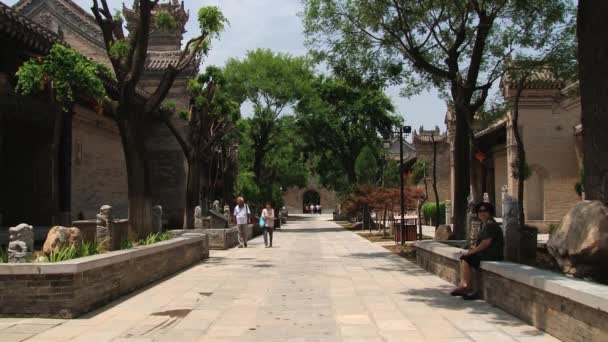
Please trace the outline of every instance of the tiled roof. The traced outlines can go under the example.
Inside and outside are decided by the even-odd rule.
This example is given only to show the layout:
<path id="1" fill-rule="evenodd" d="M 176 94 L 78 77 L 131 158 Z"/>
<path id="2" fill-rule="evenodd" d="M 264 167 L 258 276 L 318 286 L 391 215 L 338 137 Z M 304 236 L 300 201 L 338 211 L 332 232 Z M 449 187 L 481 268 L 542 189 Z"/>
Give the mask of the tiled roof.
<path id="1" fill-rule="evenodd" d="M 490 125 L 490 126 L 475 134 L 475 138 L 478 139 L 488 135 L 499 130 L 504 129 L 506 128 L 507 120 L 507 118 L 502 118 Z"/>
<path id="2" fill-rule="evenodd" d="M 101 30 L 98 25 L 96 21 L 95 17 L 73 1 L 71 0 L 55 0 L 54 4 L 59 6 L 65 11 L 69 12 L 72 16 L 72 20 L 76 19 L 78 22 L 76 26 L 87 27 L 88 30 L 92 30 L 96 34 L 97 38 L 96 39 L 98 44 L 103 44 L 103 41 L 101 37 Z M 16 11 L 21 12 L 25 10 L 30 5 L 34 4 L 35 0 L 21 0 L 12 6 Z"/>
<path id="3" fill-rule="evenodd" d="M 65 44 L 59 35 L 39 25 L 27 18 L 21 15 L 10 7 L 0 1 L 0 35 L 19 42 L 36 53 L 45 54 L 49 52 L 54 43 L 59 43 Z"/>
<path id="4" fill-rule="evenodd" d="M 181 55 L 181 51 L 168 51 L 164 52 L 160 51 L 149 51 L 147 59 L 145 65 L 145 69 L 149 71 L 163 71 L 170 65 L 176 66 L 178 62 Z M 197 72 L 195 67 L 199 62 L 195 59 L 192 64 L 191 67 L 186 69 L 186 73 L 193 72 Z"/>
<path id="5" fill-rule="evenodd" d="M 447 134 L 441 133 L 438 127 L 434 130 L 425 130 L 421 127 L 418 131 L 413 133 L 413 138 L 414 142 L 423 143 L 432 143 L 433 141 L 437 143 L 441 143 L 447 141 Z"/>
<path id="6" fill-rule="evenodd" d="M 524 85 L 524 89 L 560 89 L 565 86 L 565 82 L 556 78 L 552 72 L 548 69 L 544 68 L 535 71 L 529 76 Z M 511 74 L 507 72 L 503 78 L 500 86 L 503 88 L 506 86 L 510 87 L 510 88 L 515 86 L 515 81 L 511 78 Z"/>

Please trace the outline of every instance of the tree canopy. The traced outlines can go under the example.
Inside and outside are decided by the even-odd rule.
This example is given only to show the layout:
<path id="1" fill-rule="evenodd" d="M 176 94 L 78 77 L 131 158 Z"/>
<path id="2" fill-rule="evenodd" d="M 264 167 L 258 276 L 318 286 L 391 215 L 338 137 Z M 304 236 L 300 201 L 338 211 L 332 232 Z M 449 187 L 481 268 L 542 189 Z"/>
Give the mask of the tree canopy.
<path id="1" fill-rule="evenodd" d="M 355 161 L 365 145 L 372 147 L 377 152 L 383 137 L 387 137 L 393 127 L 399 123 L 399 119 L 394 113 L 394 106 L 382 89 L 376 85 L 357 78 L 346 79 L 338 77 L 318 76 L 313 83 L 314 92 L 303 100 L 298 106 L 296 116 L 298 125 L 306 138 L 306 150 L 308 155 L 315 160 L 314 165 L 314 171 L 319 174 L 322 184 L 339 191 L 348 189 L 349 185 L 356 184 Z M 378 160 L 380 156 L 374 151 L 374 156 Z"/>
<path id="2" fill-rule="evenodd" d="M 51 93 L 54 101 L 58 103 L 65 112 L 79 97 L 82 99 L 89 98 L 100 101 L 107 95 L 102 78 L 110 78 L 110 71 L 105 67 L 93 61 L 74 50 L 59 44 L 55 44 L 47 56 L 31 59 L 24 63 L 16 73 L 18 79 L 17 86 L 17 91 L 22 94 L 27 95 L 50 91 L 52 87 Z"/>
<path id="3" fill-rule="evenodd" d="M 566 0 L 463 0 L 447 1 L 425 0 L 415 2 L 404 0 L 304 0 L 304 25 L 309 45 L 318 57 L 333 66 L 354 68 L 361 75 L 376 82 L 404 84 L 403 95 L 415 94 L 429 87 L 435 87 L 447 98 L 455 118 L 454 158 L 455 170 L 454 198 L 455 232 L 458 237 L 464 237 L 468 195 L 470 187 L 470 139 L 473 117 L 484 104 L 493 85 L 504 73 L 505 63 L 516 54 L 533 53 L 543 48 L 556 30 L 563 29 L 570 1 Z M 474 192 L 472 197 L 476 198 L 482 195 Z"/>
<path id="4" fill-rule="evenodd" d="M 293 151 L 287 153 L 285 149 L 293 148 L 293 141 L 282 135 L 292 130 L 290 120 L 281 116 L 289 114 L 289 110 L 303 99 L 310 92 L 311 82 L 313 76 L 312 67 L 308 60 L 302 57 L 295 57 L 288 54 L 272 52 L 266 48 L 249 51 L 243 60 L 231 59 L 226 63 L 225 70 L 226 79 L 232 86 L 233 94 L 239 98 L 241 102 L 250 101 L 253 105 L 253 117 L 244 122 L 241 147 L 245 141 L 248 146 L 241 150 L 246 161 L 250 161 L 250 168 L 244 169 L 253 172 L 256 184 L 262 189 L 261 195 L 269 198 L 272 188 L 280 188 L 280 183 L 295 183 L 291 181 L 277 181 L 278 177 L 290 178 L 292 170 L 285 166 L 286 160 L 280 156 L 285 157 L 289 154 L 299 155 Z"/>

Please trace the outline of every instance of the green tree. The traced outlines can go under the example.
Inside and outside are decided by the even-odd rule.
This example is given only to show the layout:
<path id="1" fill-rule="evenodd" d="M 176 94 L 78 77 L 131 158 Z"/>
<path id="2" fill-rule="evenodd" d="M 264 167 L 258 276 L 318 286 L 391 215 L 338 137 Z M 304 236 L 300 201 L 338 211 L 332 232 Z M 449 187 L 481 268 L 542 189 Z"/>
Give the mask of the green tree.
<path id="1" fill-rule="evenodd" d="M 194 208 L 200 204 L 206 213 L 212 190 L 212 172 L 218 160 L 227 157 L 222 155 L 229 150 L 223 148 L 227 143 L 237 140 L 233 132 L 236 127 L 236 123 L 240 118 L 240 103 L 234 98 L 224 77 L 222 69 L 210 65 L 206 70 L 195 79 L 190 82 L 190 89 L 192 96 L 190 109 L 188 113 L 181 113 L 181 117 L 189 122 L 186 135 L 177 127 L 169 115 L 163 115 L 164 120 L 177 139 L 182 149 L 188 164 L 186 194 L 186 203 L 184 228 L 189 229 L 194 228 Z"/>
<path id="2" fill-rule="evenodd" d="M 263 165 L 265 176 L 260 184 L 255 178 L 246 178 L 255 184 L 256 191 L 246 190 L 254 187 L 244 188 L 237 188 L 237 194 L 244 190 L 255 196 L 248 200 L 257 205 L 263 205 L 262 202 L 270 200 L 276 206 L 282 205 L 282 191 L 294 186 L 305 187 L 308 179 L 309 171 L 303 152 L 304 137 L 300 134 L 292 116 L 287 116 L 277 119 L 271 141 L 267 145 L 268 150 Z M 252 142 L 252 131 L 255 118 L 243 119 L 239 124 L 239 128 L 241 136 L 240 147 L 240 172 L 248 177 L 255 174 L 253 170 L 255 163 L 255 146 Z M 245 176 L 238 175 L 240 180 Z M 246 195 L 243 191 L 241 194 Z"/>
<path id="3" fill-rule="evenodd" d="M 374 151 L 368 146 L 364 146 L 361 150 L 355 161 L 354 167 L 357 179 L 357 184 L 364 185 L 375 185 L 377 180 L 378 170 L 377 160 Z"/>
<path id="4" fill-rule="evenodd" d="M 383 182 L 384 182 L 383 186 L 387 188 L 396 188 L 400 187 L 400 180 L 399 163 L 395 160 L 390 159 L 386 163 L 383 173 Z"/>
<path id="5" fill-rule="evenodd" d="M 225 75 L 229 82 L 234 85 L 234 93 L 241 97 L 241 101 L 250 101 L 253 105 L 253 117 L 249 122 L 248 128 L 249 139 L 253 146 L 253 164 L 252 168 L 258 184 L 270 184 L 269 178 L 270 176 L 265 167 L 266 163 L 266 157 L 270 150 L 278 119 L 282 114 L 286 114 L 295 105 L 310 91 L 310 82 L 312 78 L 311 66 L 308 60 L 302 57 L 296 57 L 282 53 L 275 53 L 267 49 L 258 49 L 248 52 L 244 60 L 230 59 L 225 65 Z"/>
<path id="6" fill-rule="evenodd" d="M 471 123 L 475 114 L 483 105 L 492 86 L 504 74 L 504 62 L 511 58 L 515 51 L 532 53 L 545 43 L 547 36 L 552 34 L 556 26 L 564 21 L 565 11 L 569 2 L 565 0 L 539 0 L 529 1 L 507 0 L 463 0 L 447 1 L 425 0 L 414 2 L 403 0 L 382 0 L 376 1 L 352 0 L 305 0 L 304 25 L 309 45 L 317 50 L 316 55 L 332 65 L 347 65 L 358 69 L 360 74 L 376 79 L 405 84 L 404 94 L 409 95 L 419 92 L 431 86 L 438 88 L 450 101 L 456 122 L 454 148 L 455 178 L 455 232 L 458 238 L 464 238 L 467 207 L 467 198 L 470 186 Z"/>
<path id="7" fill-rule="evenodd" d="M 209 52 L 211 39 L 218 37 L 228 22 L 217 7 L 204 7 L 199 10 L 198 17 L 201 34 L 189 40 L 176 62 L 166 67 L 158 87 L 148 96 L 142 96 L 136 88 L 142 78 L 147 58 L 150 34 L 153 30 L 170 28 L 175 22 L 167 11 L 156 11 L 159 0 L 137 0 L 134 7 L 137 15 L 137 22 L 130 28 L 129 37 L 124 34 L 124 22 L 119 13 L 112 14 L 107 0 L 93 0 L 92 12 L 101 30 L 106 50 L 116 78 L 116 93 L 113 97 L 114 101 L 107 106 L 107 110 L 116 121 L 121 138 L 127 167 L 129 208 L 129 223 L 131 231 L 141 238 L 148 236 L 151 228 L 151 196 L 150 171 L 145 142 L 149 134 L 147 122 L 153 114 L 157 113 L 179 73 L 189 67 L 202 56 Z"/>
<path id="8" fill-rule="evenodd" d="M 581 109 L 581 118 L 583 129 L 584 170 L 585 170 L 584 184 L 585 198 L 591 200 L 599 200 L 608 205 L 608 134 L 608 79 L 608 40 L 599 32 L 608 32 L 608 22 L 603 14 L 608 13 L 608 1 L 578 0 L 578 9 L 577 27 L 578 47 L 577 53 L 580 83 Z"/>
<path id="9" fill-rule="evenodd" d="M 318 77 L 313 84 L 314 93 L 302 101 L 298 106 L 296 115 L 298 124 L 306 140 L 309 157 L 314 160 L 314 171 L 319 174 L 322 184 L 339 191 L 345 191 L 358 182 L 355 171 L 355 161 L 364 146 L 380 146 L 383 136 L 387 136 L 394 126 L 398 124 L 399 120 L 393 113 L 394 109 L 393 104 L 380 87 L 355 77 L 344 78 L 340 77 Z"/>

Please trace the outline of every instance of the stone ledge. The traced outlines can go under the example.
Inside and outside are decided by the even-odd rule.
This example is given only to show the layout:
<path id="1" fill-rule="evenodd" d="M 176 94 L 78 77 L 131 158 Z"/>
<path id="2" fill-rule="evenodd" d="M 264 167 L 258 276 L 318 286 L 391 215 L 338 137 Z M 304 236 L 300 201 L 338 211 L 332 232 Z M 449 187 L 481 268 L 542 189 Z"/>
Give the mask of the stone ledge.
<path id="1" fill-rule="evenodd" d="M 478 274 L 476 287 L 485 301 L 562 340 L 570 342 L 587 342 L 606 341 L 608 336 L 608 286 L 592 283 L 525 265 L 506 262 L 481 262 L 481 270 Z M 456 285 L 459 281 L 459 254 L 464 250 L 433 241 L 419 241 L 414 244 L 418 249 L 416 256 L 416 263 L 426 270 Z"/>
<path id="2" fill-rule="evenodd" d="M 79 258 L 57 263 L 32 263 L 10 264 L 0 264 L 0 275 L 35 274 L 56 274 L 77 273 L 133 259 L 164 251 L 173 248 L 185 245 L 196 243 L 206 239 L 203 233 L 196 236 L 192 236 L 193 234 L 186 237 L 180 237 L 150 245 L 144 246 L 140 246 L 129 249 L 109 252 L 92 256 Z"/>
<path id="3" fill-rule="evenodd" d="M 504 277 L 527 285 L 568 299 L 601 311 L 608 312 L 608 286 L 589 282 L 572 278 L 552 272 L 525 265 L 506 262 L 481 262 L 481 269 L 487 271 L 492 272 Z"/>
<path id="4" fill-rule="evenodd" d="M 459 248 L 450 246 L 440 242 L 430 240 L 426 241 L 418 241 L 414 242 L 414 246 L 428 251 L 453 260 L 458 261 L 460 256 L 464 250 Z"/>
<path id="5" fill-rule="evenodd" d="M 524 284 L 552 294 L 554 294 L 593 308 L 606 312 L 608 312 L 608 286 L 589 282 L 526 265 L 507 262 L 495 262 L 485 261 L 481 263 L 481 269 L 487 271 L 495 273 L 501 276 Z M 416 241 L 414 246 L 436 254 L 446 258 L 458 261 L 460 255 L 464 250 L 456 247 L 448 246 L 440 242 L 430 241 Z"/>

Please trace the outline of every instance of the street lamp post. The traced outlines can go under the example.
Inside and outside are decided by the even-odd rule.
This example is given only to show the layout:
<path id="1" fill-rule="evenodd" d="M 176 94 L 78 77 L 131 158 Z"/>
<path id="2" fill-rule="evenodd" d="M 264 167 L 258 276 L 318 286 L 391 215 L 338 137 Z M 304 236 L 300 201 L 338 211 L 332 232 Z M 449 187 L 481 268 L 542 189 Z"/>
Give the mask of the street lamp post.
<path id="1" fill-rule="evenodd" d="M 400 222 L 401 234 L 401 245 L 404 245 L 405 241 L 405 233 L 406 235 L 405 226 L 405 218 L 404 220 L 405 212 L 405 204 L 404 181 L 404 166 L 403 149 L 403 145 L 404 133 L 406 138 L 411 132 L 411 126 L 405 126 L 400 128 L 399 135 L 400 133 L 400 212 L 401 218 Z"/>
<path id="2" fill-rule="evenodd" d="M 404 166 L 403 145 L 404 135 L 406 139 L 411 133 L 411 126 L 404 126 L 400 127 L 399 131 L 393 132 L 392 133 L 399 133 L 399 146 L 400 154 L 399 152 L 400 165 L 399 169 L 400 175 L 400 221 L 401 241 L 402 246 L 405 241 L 405 218 L 404 220 L 405 212 L 405 204 L 404 181 Z"/>

